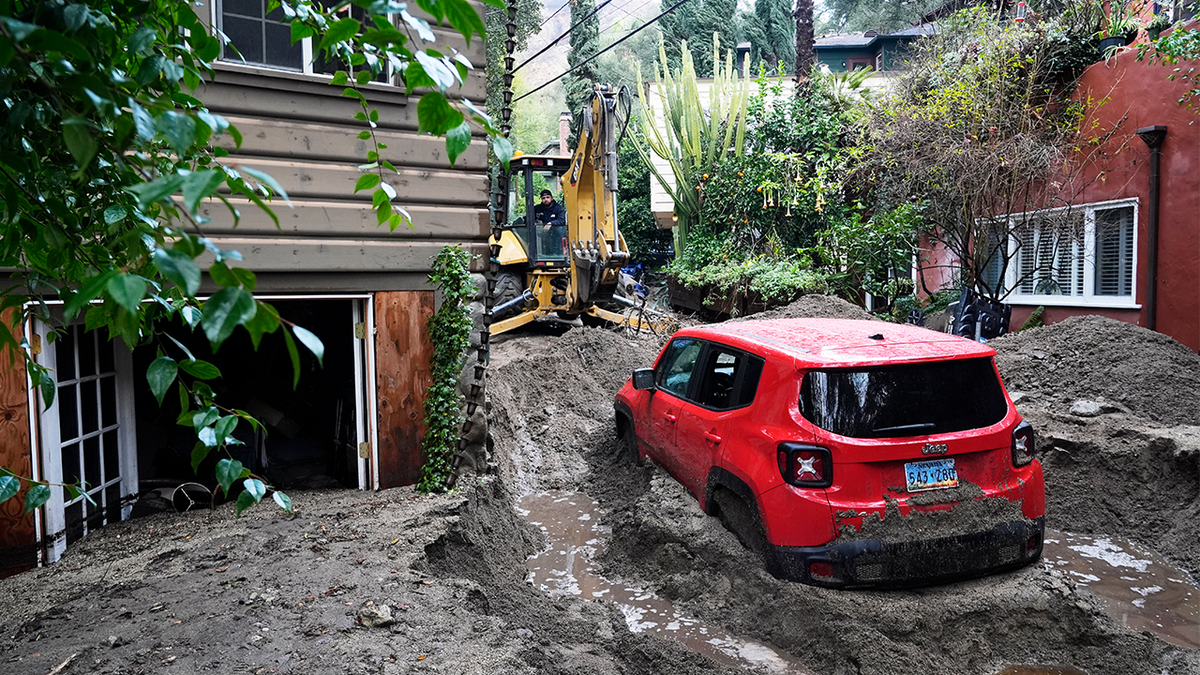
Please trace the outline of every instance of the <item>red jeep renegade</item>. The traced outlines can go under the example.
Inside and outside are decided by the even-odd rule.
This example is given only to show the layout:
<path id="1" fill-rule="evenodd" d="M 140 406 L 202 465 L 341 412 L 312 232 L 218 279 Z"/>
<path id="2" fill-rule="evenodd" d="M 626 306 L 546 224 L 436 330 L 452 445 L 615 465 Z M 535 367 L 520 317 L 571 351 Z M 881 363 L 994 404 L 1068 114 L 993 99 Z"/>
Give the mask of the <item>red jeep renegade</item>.
<path id="1" fill-rule="evenodd" d="M 1027 565 L 1041 557 L 1044 523 L 1044 485 L 1041 465 L 1035 458 L 1033 429 L 1021 419 L 999 379 L 991 348 L 972 341 L 911 326 L 836 319 L 793 319 L 736 322 L 681 330 L 662 351 L 652 369 L 638 369 L 615 398 L 618 436 L 627 452 L 654 459 L 694 494 L 707 514 L 718 516 L 747 546 L 761 554 L 773 575 L 830 587 L 910 585 L 974 576 Z"/>

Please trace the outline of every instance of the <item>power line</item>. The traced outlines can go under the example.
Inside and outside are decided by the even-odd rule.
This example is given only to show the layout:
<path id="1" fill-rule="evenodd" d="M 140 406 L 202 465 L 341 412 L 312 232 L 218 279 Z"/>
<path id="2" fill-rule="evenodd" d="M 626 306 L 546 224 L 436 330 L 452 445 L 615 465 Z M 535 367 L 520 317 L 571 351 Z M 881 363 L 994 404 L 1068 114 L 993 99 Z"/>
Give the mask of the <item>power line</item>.
<path id="1" fill-rule="evenodd" d="M 615 42 L 587 59 L 525 94 L 512 100 L 514 104 L 519 101 L 539 91 L 592 61 L 636 34 L 647 27 L 655 23 L 664 16 L 672 12 L 689 0 L 679 0 L 674 5 L 659 14 L 646 23 L 634 30 Z"/>
<path id="2" fill-rule="evenodd" d="M 589 19 L 596 14 L 604 7 L 613 0 L 606 0 L 595 8 L 586 16 L 581 19 L 573 25 L 565 32 L 554 40 L 541 50 L 518 65 L 513 69 L 512 73 L 514 73 L 530 62 L 550 49 L 565 37 L 566 37 L 581 24 Z"/>
<path id="3" fill-rule="evenodd" d="M 547 23 L 563 9 L 567 7 L 570 3 L 570 0 L 568 0 L 556 10 L 540 24 L 540 27 L 544 27 L 546 23 Z"/>

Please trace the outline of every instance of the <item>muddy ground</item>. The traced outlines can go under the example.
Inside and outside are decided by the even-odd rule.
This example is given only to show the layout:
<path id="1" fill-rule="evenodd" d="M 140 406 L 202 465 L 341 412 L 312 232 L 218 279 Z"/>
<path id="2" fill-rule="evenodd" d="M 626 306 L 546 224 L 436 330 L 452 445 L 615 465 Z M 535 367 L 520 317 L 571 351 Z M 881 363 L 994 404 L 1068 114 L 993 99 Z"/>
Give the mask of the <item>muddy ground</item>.
<path id="1" fill-rule="evenodd" d="M 541 535 L 512 510 L 516 497 L 549 489 L 584 491 L 600 502 L 613 537 L 598 561 L 607 575 L 650 588 L 701 620 L 786 651 L 813 673 L 996 673 L 1007 664 L 1067 664 L 1091 673 L 1200 674 L 1200 653 L 1118 625 L 1072 577 L 1044 563 L 984 579 L 910 591 L 831 591 L 777 581 L 665 472 L 618 457 L 613 444 L 612 395 L 634 367 L 650 365 L 662 342 L 657 337 L 575 328 L 561 335 L 532 331 L 495 340 L 488 381 L 494 457 L 487 476 L 470 476 L 451 496 L 419 497 L 409 489 L 296 493 L 294 519 L 261 507 L 236 520 L 230 506 L 184 514 L 161 514 L 108 527 L 72 547 L 60 563 L 0 582 L 0 674 L 200 672 L 243 673 L 743 673 L 670 642 L 628 632 L 624 616 L 610 603 L 548 597 L 527 583 L 523 560 L 543 545 Z M 1135 540 L 1195 575 L 1200 572 L 1200 429 L 1188 425 L 1199 418 L 1200 357 L 1154 333 L 1087 318 L 997 340 L 998 364 L 1022 412 L 1036 425 L 1047 478 L 1048 527 L 1073 532 L 1116 535 Z M 776 315 L 863 316 L 860 310 L 834 299 L 809 297 Z"/>

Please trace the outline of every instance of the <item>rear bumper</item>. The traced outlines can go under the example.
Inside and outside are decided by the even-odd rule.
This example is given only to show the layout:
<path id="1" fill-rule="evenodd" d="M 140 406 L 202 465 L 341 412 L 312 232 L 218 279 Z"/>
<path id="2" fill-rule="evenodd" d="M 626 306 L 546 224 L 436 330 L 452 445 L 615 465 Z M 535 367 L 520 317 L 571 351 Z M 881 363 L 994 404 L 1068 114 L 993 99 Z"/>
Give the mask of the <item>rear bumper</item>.
<path id="1" fill-rule="evenodd" d="M 1037 560 L 1043 551 L 1044 517 L 1033 520 L 1002 523 L 987 531 L 961 536 L 906 542 L 886 543 L 875 538 L 815 547 L 772 547 L 774 572 L 780 577 L 813 585 L 838 588 L 918 586 L 980 576 L 1021 567 Z M 825 563 L 829 566 L 818 565 L 818 571 L 833 571 L 831 576 L 812 574 L 813 563 Z"/>

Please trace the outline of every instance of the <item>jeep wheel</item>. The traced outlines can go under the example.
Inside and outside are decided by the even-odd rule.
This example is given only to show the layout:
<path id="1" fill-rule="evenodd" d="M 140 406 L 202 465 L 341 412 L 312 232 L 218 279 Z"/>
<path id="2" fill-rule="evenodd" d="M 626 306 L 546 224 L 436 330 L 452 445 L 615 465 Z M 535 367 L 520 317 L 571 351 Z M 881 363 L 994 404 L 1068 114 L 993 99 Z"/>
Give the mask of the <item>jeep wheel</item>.
<path id="1" fill-rule="evenodd" d="M 757 555 L 763 562 L 767 571 L 773 575 L 778 576 L 778 571 L 774 553 L 766 538 L 762 524 L 756 508 L 752 508 L 739 496 L 726 488 L 717 488 L 712 497 L 717 506 L 717 516 L 726 529 L 733 533 L 745 547 Z"/>

